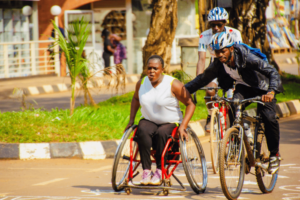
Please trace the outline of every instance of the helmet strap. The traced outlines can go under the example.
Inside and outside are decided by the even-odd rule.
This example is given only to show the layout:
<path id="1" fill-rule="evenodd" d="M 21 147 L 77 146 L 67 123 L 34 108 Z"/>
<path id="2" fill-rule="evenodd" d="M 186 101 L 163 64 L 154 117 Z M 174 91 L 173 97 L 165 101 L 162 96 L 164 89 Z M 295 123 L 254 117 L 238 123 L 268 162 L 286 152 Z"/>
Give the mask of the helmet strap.
<path id="1" fill-rule="evenodd" d="M 229 66 L 231 61 L 231 59 L 233 56 L 233 52 L 230 52 L 230 55 L 228 59 L 225 63 Z M 230 48 L 229 47 L 229 49 L 230 49 Z"/>

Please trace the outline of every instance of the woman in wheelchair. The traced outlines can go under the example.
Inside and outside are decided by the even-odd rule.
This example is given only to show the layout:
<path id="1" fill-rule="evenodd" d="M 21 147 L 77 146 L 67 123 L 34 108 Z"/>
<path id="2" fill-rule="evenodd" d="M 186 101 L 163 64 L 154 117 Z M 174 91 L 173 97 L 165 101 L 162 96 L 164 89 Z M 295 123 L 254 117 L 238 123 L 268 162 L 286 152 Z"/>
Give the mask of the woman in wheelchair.
<path id="1" fill-rule="evenodd" d="M 141 184 L 144 185 L 161 185 L 162 182 L 161 177 L 161 156 L 167 141 L 171 134 L 174 128 L 180 124 L 176 136 L 182 140 L 187 139 L 186 129 L 195 109 L 195 106 L 189 92 L 185 88 L 183 84 L 178 80 L 170 76 L 163 74 L 164 66 L 164 61 L 159 55 L 152 55 L 147 62 L 147 75 L 137 83 L 134 95 L 131 104 L 130 120 L 125 130 L 126 130 L 133 125 L 136 114 L 141 105 L 142 120 L 140 120 L 135 138 L 135 140 L 138 144 L 140 153 L 141 162 L 143 170 Z M 151 147 L 156 151 L 155 157 L 157 168 L 153 174 L 151 170 L 151 161 L 150 154 Z M 184 118 L 179 106 L 179 101 L 187 107 Z M 167 153 L 164 159 L 166 164 Z"/>

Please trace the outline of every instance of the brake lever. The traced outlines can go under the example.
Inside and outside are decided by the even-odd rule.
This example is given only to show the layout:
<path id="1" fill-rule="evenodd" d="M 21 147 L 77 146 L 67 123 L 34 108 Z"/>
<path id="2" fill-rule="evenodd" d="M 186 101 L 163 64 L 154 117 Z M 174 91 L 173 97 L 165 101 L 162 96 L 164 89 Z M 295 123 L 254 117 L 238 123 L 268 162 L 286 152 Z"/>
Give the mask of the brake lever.
<path id="1" fill-rule="evenodd" d="M 265 106 L 265 103 L 264 103 L 260 101 L 253 101 L 254 103 L 258 103 L 264 106 Z"/>

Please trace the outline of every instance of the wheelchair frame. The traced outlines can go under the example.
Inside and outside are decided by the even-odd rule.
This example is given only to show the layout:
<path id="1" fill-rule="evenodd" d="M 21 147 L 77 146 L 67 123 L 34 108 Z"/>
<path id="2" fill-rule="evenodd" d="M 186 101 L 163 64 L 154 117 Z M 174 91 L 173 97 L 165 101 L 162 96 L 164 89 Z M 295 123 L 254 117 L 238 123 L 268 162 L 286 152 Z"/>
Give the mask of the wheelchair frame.
<path id="1" fill-rule="evenodd" d="M 137 158 L 139 151 L 138 144 L 134 150 L 133 149 L 134 138 L 137 131 L 137 127 L 138 126 L 134 125 L 127 130 L 131 132 L 129 132 L 124 135 L 121 142 L 118 147 L 115 156 L 114 165 L 113 163 L 112 181 L 113 187 L 115 191 L 120 191 L 124 189 L 128 195 L 132 192 L 131 188 L 144 189 L 161 189 L 163 190 L 158 192 L 159 195 L 162 191 L 164 195 L 168 195 L 170 190 L 182 191 L 186 191 L 186 187 L 182 183 L 175 175 L 174 172 L 179 164 L 183 163 L 185 174 L 190 173 L 186 166 L 186 162 L 192 161 L 196 158 L 196 160 L 200 159 L 201 164 L 203 172 L 203 185 L 199 188 L 195 189 L 195 179 L 187 175 L 187 178 L 193 190 L 198 194 L 201 192 L 204 192 L 207 184 L 207 174 L 206 163 L 204 153 L 200 142 L 197 137 L 196 142 L 195 139 L 196 136 L 194 132 L 188 128 L 192 133 L 192 137 L 191 141 L 194 141 L 197 149 L 199 158 L 195 157 L 194 156 L 191 160 L 186 158 L 184 164 L 182 158 L 182 154 L 183 148 L 186 148 L 184 142 L 182 147 L 180 146 L 182 142 L 174 139 L 176 133 L 179 127 L 175 127 L 172 132 L 171 137 L 167 141 L 161 157 L 162 175 L 162 184 L 159 186 L 143 185 L 134 183 L 133 180 L 140 172 L 136 171 L 140 164 L 141 160 Z M 117 175 L 116 173 L 121 159 L 129 161 L 125 166 L 127 165 L 126 169 L 123 176 L 118 186 L 115 180 Z M 171 177 L 172 175 L 182 188 L 173 188 L 171 182 Z M 128 141 L 129 143 L 129 153 L 127 149 L 127 153 L 131 156 L 121 154 L 126 144 L 128 148 Z M 180 150 L 175 152 L 171 151 L 175 143 L 178 143 Z M 155 156 L 155 150 L 151 150 L 152 163 L 156 163 Z M 164 161 L 164 157 L 168 151 L 168 157 L 165 163 Z M 191 180 L 193 181 L 193 185 L 192 185 Z M 170 156 L 173 159 L 169 159 Z M 171 165 L 175 165 L 172 168 Z"/>
<path id="2" fill-rule="evenodd" d="M 174 145 L 170 146 L 170 144 L 174 139 L 174 137 L 177 131 L 178 127 L 175 127 L 172 132 L 171 136 L 172 137 L 168 139 L 161 158 L 162 172 L 162 184 L 165 186 L 153 186 L 133 184 L 133 179 L 140 173 L 133 174 L 136 169 L 137 169 L 141 162 L 140 160 L 136 159 L 137 156 L 139 151 L 138 147 L 137 149 L 134 155 L 133 156 L 132 146 L 133 140 L 137 130 L 137 128 L 135 128 L 133 136 L 130 139 L 130 165 L 129 170 L 128 177 L 125 181 L 124 185 L 126 194 L 130 194 L 131 193 L 131 189 L 129 188 L 148 189 L 163 189 L 163 191 L 164 195 L 168 195 L 169 191 L 168 190 L 186 191 L 186 189 L 180 180 L 173 173 L 177 167 L 182 161 L 178 159 L 179 160 L 175 160 L 177 156 L 181 156 L 180 152 L 169 152 Z M 183 189 L 173 188 L 171 186 L 171 181 L 170 179 L 172 175 L 178 183 L 179 183 L 182 188 Z M 170 156 L 174 155 L 173 160 L 168 160 L 167 158 L 166 164 L 169 164 L 168 165 L 165 169 L 164 161 L 164 157 L 167 151 L 168 151 Z M 152 158 L 153 158 L 152 163 L 156 163 L 155 157 L 154 156 L 156 151 L 155 150 L 151 150 L 151 154 Z M 172 164 L 175 164 L 170 173 L 168 173 Z M 133 170 L 133 162 L 137 162 L 137 163 Z M 130 181 L 132 185 L 129 185 Z M 175 141 L 178 142 L 179 144 L 179 141 Z"/>

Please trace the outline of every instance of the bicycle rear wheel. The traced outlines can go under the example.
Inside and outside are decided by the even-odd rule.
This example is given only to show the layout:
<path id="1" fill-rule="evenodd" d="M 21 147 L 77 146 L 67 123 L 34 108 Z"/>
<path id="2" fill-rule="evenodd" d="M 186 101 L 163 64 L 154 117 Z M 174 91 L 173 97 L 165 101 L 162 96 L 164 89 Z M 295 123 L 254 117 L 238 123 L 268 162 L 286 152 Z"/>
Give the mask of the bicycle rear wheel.
<path id="1" fill-rule="evenodd" d="M 207 183 L 207 173 L 206 162 L 204 152 L 200 142 L 197 136 L 193 131 L 192 129 L 188 128 L 187 131 L 188 137 L 188 141 L 185 140 L 183 141 L 180 140 L 180 148 L 182 160 L 183 167 L 187 178 L 190 185 L 194 192 L 198 194 L 205 191 Z"/>
<path id="2" fill-rule="evenodd" d="M 278 175 L 278 171 L 274 174 L 273 175 L 268 173 L 269 172 L 259 167 L 255 167 L 255 173 L 257 182 L 260 189 L 263 193 L 268 193 L 272 192 L 275 187 L 277 181 Z M 257 136 L 256 150 L 257 150 L 256 162 L 261 162 L 261 164 L 267 167 L 268 167 L 269 163 L 269 158 L 270 152 L 269 152 L 267 144 L 265 135 L 262 133 L 258 133 Z"/>
<path id="3" fill-rule="evenodd" d="M 215 174 L 219 172 L 219 156 L 221 140 L 220 137 L 220 123 L 219 119 L 218 110 L 217 109 L 213 109 L 211 117 L 210 137 L 210 141 L 211 157 L 212 168 L 214 173 Z"/>
<path id="4" fill-rule="evenodd" d="M 220 153 L 220 179 L 222 190 L 227 199 L 237 199 L 241 192 L 243 185 L 245 173 L 245 160 L 244 147 L 242 150 L 240 160 L 238 160 L 240 148 L 240 145 L 242 145 L 242 142 L 239 138 L 239 130 L 236 128 L 230 128 L 223 137 L 221 150 Z"/>
<path id="5" fill-rule="evenodd" d="M 124 183 L 128 175 L 129 170 L 130 166 L 130 141 L 129 139 L 133 136 L 135 129 L 138 126 L 134 125 L 133 125 L 125 132 L 117 149 L 116 152 L 114 159 L 112 174 L 112 186 L 115 191 L 120 191 L 124 189 L 123 183 Z M 137 152 L 137 144 L 134 140 L 132 144 L 132 149 L 133 155 L 134 157 L 136 150 Z M 133 164 L 132 168 L 134 168 L 135 164 L 134 162 Z"/>

